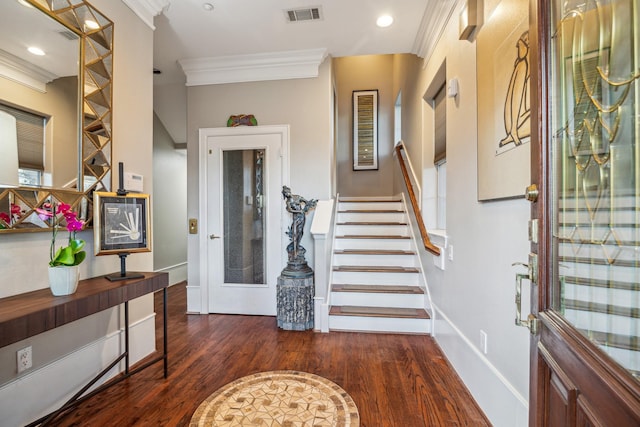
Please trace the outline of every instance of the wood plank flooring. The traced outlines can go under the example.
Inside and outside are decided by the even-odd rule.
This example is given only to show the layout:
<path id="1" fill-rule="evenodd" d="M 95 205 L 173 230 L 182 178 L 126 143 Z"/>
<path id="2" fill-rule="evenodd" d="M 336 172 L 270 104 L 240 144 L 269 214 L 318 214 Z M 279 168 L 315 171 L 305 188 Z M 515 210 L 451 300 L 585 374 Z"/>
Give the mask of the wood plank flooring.
<path id="1" fill-rule="evenodd" d="M 362 427 L 483 426 L 490 425 L 433 340 L 427 336 L 333 332 L 325 334 L 308 331 L 299 332 L 278 330 L 275 317 L 226 315 L 187 315 L 185 283 L 169 287 L 169 378 L 163 379 L 161 362 L 112 387 L 103 393 L 87 400 L 59 421 L 56 426 L 188 426 L 191 416 L 201 402 L 220 387 L 242 376 L 268 370 L 298 370 L 322 376 L 338 384 L 348 392 L 358 406 Z M 161 292 L 156 295 L 158 349 L 162 347 L 161 310 Z"/>

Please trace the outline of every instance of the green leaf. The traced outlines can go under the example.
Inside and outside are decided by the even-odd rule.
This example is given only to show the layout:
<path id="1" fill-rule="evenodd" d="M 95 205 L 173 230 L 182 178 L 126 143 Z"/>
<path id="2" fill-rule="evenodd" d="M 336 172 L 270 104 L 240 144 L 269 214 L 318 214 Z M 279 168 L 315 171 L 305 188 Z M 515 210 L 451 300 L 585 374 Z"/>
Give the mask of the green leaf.
<path id="1" fill-rule="evenodd" d="M 70 240 L 69 244 L 74 254 L 76 254 L 81 251 L 84 247 L 85 245 L 85 241 L 80 239 Z"/>
<path id="2" fill-rule="evenodd" d="M 68 247 L 59 248 L 54 258 L 51 262 L 52 266 L 65 265 L 74 265 L 75 258 L 71 246 L 66 246 Z"/>
<path id="3" fill-rule="evenodd" d="M 86 257 L 86 252 L 84 251 L 80 251 L 75 254 L 75 260 L 74 265 L 79 265 Z"/>

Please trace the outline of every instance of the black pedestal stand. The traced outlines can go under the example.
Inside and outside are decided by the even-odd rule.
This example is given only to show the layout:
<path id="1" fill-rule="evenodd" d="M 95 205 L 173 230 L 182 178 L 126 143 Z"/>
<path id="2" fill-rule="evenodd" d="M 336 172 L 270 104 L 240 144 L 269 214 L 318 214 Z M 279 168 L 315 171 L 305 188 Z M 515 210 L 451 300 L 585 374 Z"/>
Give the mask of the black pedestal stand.
<path id="1" fill-rule="evenodd" d="M 117 253 L 120 258 L 120 273 L 111 275 L 105 276 L 109 281 L 117 281 L 131 279 L 144 278 L 144 275 L 139 273 L 126 273 L 126 258 L 129 253 L 127 252 Z M 119 187 L 117 191 L 117 196 L 125 196 L 129 193 L 124 189 L 123 168 L 123 163 L 119 161 Z"/>

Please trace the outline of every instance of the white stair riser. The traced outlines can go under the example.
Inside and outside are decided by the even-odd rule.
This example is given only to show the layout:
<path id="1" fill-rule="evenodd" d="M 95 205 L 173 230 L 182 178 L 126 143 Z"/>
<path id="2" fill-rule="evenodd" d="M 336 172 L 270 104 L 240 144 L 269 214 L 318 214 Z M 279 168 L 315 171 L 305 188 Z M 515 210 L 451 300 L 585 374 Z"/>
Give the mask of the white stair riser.
<path id="1" fill-rule="evenodd" d="M 579 311 L 571 309 L 567 309 L 564 315 L 573 325 L 580 329 L 603 332 L 607 332 L 617 334 L 629 336 L 636 336 L 639 329 L 640 331 L 640 319 L 632 318 L 625 316 L 619 316 L 610 314 L 584 311 Z"/>
<path id="2" fill-rule="evenodd" d="M 564 299 L 604 304 L 604 303 L 616 306 L 625 307 L 637 307 L 637 301 L 640 300 L 640 291 L 599 287 L 582 285 L 578 285 L 570 283 L 565 283 L 564 292 Z"/>
<path id="3" fill-rule="evenodd" d="M 603 245 L 573 244 L 566 242 L 559 244 L 559 254 L 562 256 L 584 258 L 592 258 L 605 260 L 612 259 L 619 260 L 634 261 L 637 259 L 638 255 L 635 248 L 630 246 L 619 247 L 614 245 Z"/>
<path id="4" fill-rule="evenodd" d="M 336 330 L 362 331 L 383 332 L 395 332 L 404 333 L 427 334 L 431 333 L 431 323 L 430 319 L 415 319 L 393 318 L 371 317 L 341 316 L 329 315 L 329 330 Z"/>
<path id="5" fill-rule="evenodd" d="M 350 210 L 403 210 L 403 206 L 401 202 L 388 201 L 384 202 L 339 202 L 338 211 Z"/>
<path id="6" fill-rule="evenodd" d="M 599 280 L 608 280 L 616 282 L 636 283 L 640 283 L 640 273 L 639 269 L 631 267 L 615 267 L 604 265 L 596 265 L 580 263 L 573 263 L 564 261 L 560 263 L 560 274 L 564 276 L 568 276 L 584 278 L 589 278 Z"/>
<path id="7" fill-rule="evenodd" d="M 335 238 L 335 249 L 360 249 L 375 250 L 379 249 L 382 250 L 386 249 L 395 250 L 412 250 L 412 244 L 411 239 L 379 239 L 375 238 L 371 239 L 339 238 Z"/>
<path id="8" fill-rule="evenodd" d="M 331 292 L 331 304 L 337 306 L 352 306 L 375 307 L 410 308 L 420 309 L 425 308 L 425 299 L 423 294 L 397 294 L 375 293 L 345 292 Z"/>
<path id="9" fill-rule="evenodd" d="M 396 273 L 374 272 L 345 272 L 333 271 L 332 279 L 332 283 L 351 284 L 389 285 L 419 285 L 419 275 L 416 273 Z"/>
<path id="10" fill-rule="evenodd" d="M 344 222 L 406 222 L 406 217 L 404 212 L 339 212 L 337 215 L 337 223 Z"/>
<path id="11" fill-rule="evenodd" d="M 365 225 L 336 225 L 336 235 L 370 235 L 379 236 L 377 235 L 386 236 L 409 236 L 409 230 L 407 225 L 381 225 L 367 224 Z"/>
<path id="12" fill-rule="evenodd" d="M 379 266 L 383 265 L 387 266 L 418 267 L 418 260 L 416 255 L 381 255 L 359 254 L 334 254 L 333 261 L 334 267 L 339 266 L 357 265 L 360 266 Z"/>

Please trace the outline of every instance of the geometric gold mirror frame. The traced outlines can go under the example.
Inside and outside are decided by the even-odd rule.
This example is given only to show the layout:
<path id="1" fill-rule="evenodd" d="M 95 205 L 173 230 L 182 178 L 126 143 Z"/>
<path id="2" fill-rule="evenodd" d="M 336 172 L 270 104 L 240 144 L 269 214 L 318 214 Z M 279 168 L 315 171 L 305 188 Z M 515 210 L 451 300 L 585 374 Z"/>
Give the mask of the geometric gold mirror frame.
<path id="1" fill-rule="evenodd" d="M 0 233 L 29 232 L 51 230 L 52 220 L 42 221 L 34 210 L 48 204 L 63 202 L 70 205 L 86 223 L 89 228 L 93 225 L 92 204 L 94 191 L 111 191 L 112 118 L 113 50 L 113 22 L 84 0 L 25 0 L 31 5 L 53 18 L 79 37 L 80 41 L 78 85 L 79 120 L 78 163 L 78 176 L 72 188 L 21 187 L 15 188 L 0 188 Z"/>

